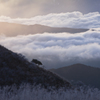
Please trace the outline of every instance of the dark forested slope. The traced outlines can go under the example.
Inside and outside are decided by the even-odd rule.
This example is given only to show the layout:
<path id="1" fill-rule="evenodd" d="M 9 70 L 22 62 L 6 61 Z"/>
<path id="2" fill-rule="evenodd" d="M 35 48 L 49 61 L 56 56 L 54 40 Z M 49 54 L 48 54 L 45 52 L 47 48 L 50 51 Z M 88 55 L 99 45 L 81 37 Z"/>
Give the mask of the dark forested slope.
<path id="1" fill-rule="evenodd" d="M 21 54 L 18 54 L 14 53 L 11 51 L 2 46 L 0 46 L 0 86 L 10 85 L 15 84 L 19 85 L 23 83 L 29 83 L 38 85 L 39 84 L 46 88 L 46 87 L 51 86 L 53 86 L 57 88 L 64 86 L 66 87 L 70 87 L 70 83 L 64 80 L 55 74 L 54 74 L 51 72 L 45 70 L 37 66 L 33 63 L 28 62 Z"/>

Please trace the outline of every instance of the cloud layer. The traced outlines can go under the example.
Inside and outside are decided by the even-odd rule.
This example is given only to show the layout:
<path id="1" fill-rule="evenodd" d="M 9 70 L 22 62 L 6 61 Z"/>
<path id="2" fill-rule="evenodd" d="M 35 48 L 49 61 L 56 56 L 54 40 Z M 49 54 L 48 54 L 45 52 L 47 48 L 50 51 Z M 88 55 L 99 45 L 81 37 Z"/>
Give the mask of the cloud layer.
<path id="1" fill-rule="evenodd" d="M 21 53 L 26 56 L 29 60 L 30 61 L 34 58 L 39 59 L 46 67 L 47 68 L 56 68 L 65 66 L 77 63 L 81 63 L 97 67 L 100 67 L 100 32 L 98 31 L 89 31 L 87 32 L 75 34 L 63 33 L 54 34 L 50 33 L 39 34 L 33 35 L 20 36 L 22 35 L 15 37 L 10 37 L 0 36 L 0 44 L 5 46 L 13 51 L 20 53 Z"/>
<path id="2" fill-rule="evenodd" d="M 19 18 L 13 19 L 9 17 L 4 16 L 0 16 L 0 22 L 4 22 L 17 23 L 28 25 L 39 24 L 50 26 L 55 27 L 63 27 L 78 28 L 99 28 L 100 26 L 100 13 L 98 12 L 91 13 L 85 14 L 80 13 L 82 12 L 69 12 L 65 13 L 53 13 L 46 15 L 42 16 L 38 16 L 30 18 Z"/>

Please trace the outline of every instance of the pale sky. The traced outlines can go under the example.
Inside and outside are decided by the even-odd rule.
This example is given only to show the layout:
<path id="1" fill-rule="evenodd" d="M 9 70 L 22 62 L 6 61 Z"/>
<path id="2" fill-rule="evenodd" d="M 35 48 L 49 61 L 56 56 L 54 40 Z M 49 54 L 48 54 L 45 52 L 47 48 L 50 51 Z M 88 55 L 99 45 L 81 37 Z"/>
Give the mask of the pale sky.
<path id="1" fill-rule="evenodd" d="M 15 0 L 17 1 L 13 0 L 0 0 L 0 17 L 1 15 L 8 16 L 14 18 L 22 17 L 26 18 L 27 17 L 33 17 L 39 15 L 43 15 L 51 13 L 63 13 L 68 12 L 79 11 L 83 13 L 87 13 L 92 12 L 100 11 L 99 9 L 100 5 L 100 0 Z"/>

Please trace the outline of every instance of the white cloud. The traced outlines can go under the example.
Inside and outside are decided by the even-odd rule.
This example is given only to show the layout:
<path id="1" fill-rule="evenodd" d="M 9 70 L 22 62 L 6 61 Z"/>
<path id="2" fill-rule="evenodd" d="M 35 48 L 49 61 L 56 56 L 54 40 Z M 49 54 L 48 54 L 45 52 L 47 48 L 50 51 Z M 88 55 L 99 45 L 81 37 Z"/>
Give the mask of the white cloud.
<path id="1" fill-rule="evenodd" d="M 65 13 L 53 13 L 46 15 L 42 16 L 38 16 L 30 18 L 19 18 L 13 19 L 9 17 L 4 16 L 0 16 L 0 21 L 3 22 L 17 23 L 29 25 L 37 24 L 41 24 L 54 27 L 64 27 L 79 28 L 99 28 L 100 26 L 100 14 L 99 12 L 95 12 L 86 14 L 82 14 L 81 12 L 69 12 Z"/>
<path id="2" fill-rule="evenodd" d="M 54 68 L 66 66 L 71 64 L 80 63 L 81 63 L 97 67 L 100 67 L 100 32 L 98 31 L 89 31 L 87 32 L 74 34 L 64 33 L 53 34 L 51 33 L 48 34 L 48 33 L 32 35 L 18 36 L 14 37 L 10 37 L 0 36 L 0 44 L 5 46 L 13 51 L 20 53 L 21 53 L 27 57 L 30 61 L 33 58 L 39 59 L 39 60 L 43 62 L 43 63 L 46 67 L 47 68 Z"/>

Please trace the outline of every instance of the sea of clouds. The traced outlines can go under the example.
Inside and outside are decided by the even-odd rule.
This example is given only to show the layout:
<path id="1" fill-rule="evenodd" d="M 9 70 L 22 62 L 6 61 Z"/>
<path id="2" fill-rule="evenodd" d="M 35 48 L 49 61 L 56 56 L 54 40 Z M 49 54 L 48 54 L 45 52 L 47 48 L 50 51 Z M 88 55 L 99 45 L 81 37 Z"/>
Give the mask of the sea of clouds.
<path id="1" fill-rule="evenodd" d="M 28 25 L 40 24 L 54 27 L 63 27 L 78 28 L 99 28 L 100 26 L 100 13 L 98 12 L 93 12 L 85 14 L 80 13 L 82 12 L 76 11 L 75 12 L 59 13 L 51 13 L 47 15 L 43 15 L 29 18 L 12 18 L 5 16 L 0 16 L 0 22 L 5 22 L 16 23 Z"/>
<path id="2" fill-rule="evenodd" d="M 6 22 L 23 24 L 27 25 L 40 24 L 46 25 L 54 27 L 63 27 L 82 28 L 98 28 L 98 30 L 93 30 L 95 31 L 90 30 L 86 32 L 78 33 L 74 34 L 66 33 L 46 33 L 40 34 L 40 33 L 33 35 L 32 34 L 26 35 L 21 35 L 14 37 L 7 37 L 4 35 L 0 35 L 0 44 L 15 52 L 20 53 L 21 53 L 30 61 L 34 58 L 38 59 L 39 60 L 44 64 L 45 68 L 55 68 L 62 67 L 73 64 L 80 63 L 96 67 L 100 67 L 100 33 L 99 29 L 100 25 L 100 13 L 96 12 L 85 14 L 80 13 L 82 12 L 69 12 L 65 13 L 61 13 L 57 14 L 52 13 L 47 15 L 42 16 L 38 16 L 31 18 L 19 18 L 13 19 L 9 17 L 3 16 L 0 17 L 0 22 Z"/>
<path id="3" fill-rule="evenodd" d="M 89 31 L 81 33 L 74 34 L 66 33 L 48 33 L 38 34 L 40 33 L 33 35 L 22 35 L 14 37 L 7 37 L 3 35 L 0 36 L 0 44 L 3 45 L 9 49 L 15 52 L 20 53 L 21 53 L 30 61 L 34 58 L 35 58 L 41 61 L 47 69 L 52 68 L 64 67 L 65 66 L 74 64 L 79 63 L 80 63 L 96 67 L 100 67 L 100 31 L 93 31 L 89 30 Z"/>

